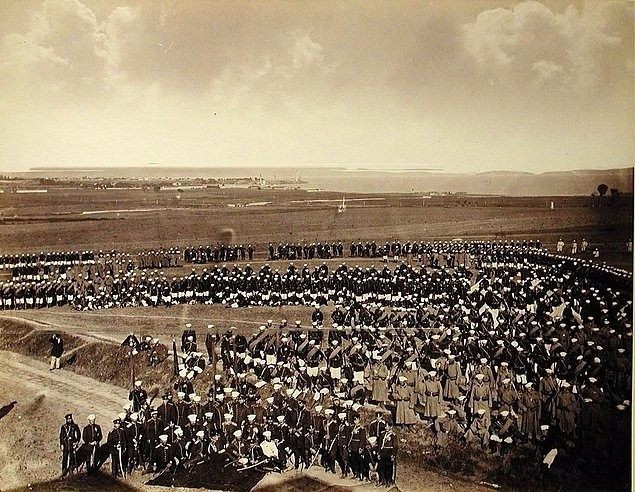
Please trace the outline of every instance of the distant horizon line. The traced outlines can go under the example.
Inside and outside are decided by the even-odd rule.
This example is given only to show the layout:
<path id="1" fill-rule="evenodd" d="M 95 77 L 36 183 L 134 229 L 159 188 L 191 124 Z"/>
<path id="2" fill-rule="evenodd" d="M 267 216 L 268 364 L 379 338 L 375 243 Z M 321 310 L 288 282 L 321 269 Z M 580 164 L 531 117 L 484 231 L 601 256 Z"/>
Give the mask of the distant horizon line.
<path id="1" fill-rule="evenodd" d="M 91 166 L 39 166 L 31 167 L 26 170 L 16 171 L 0 171 L 0 173 L 17 173 L 47 171 L 92 171 L 130 169 L 180 169 L 184 170 L 219 169 L 299 169 L 316 169 L 317 164 L 287 165 L 282 164 L 261 166 L 255 165 L 176 165 L 149 163 L 147 164 L 129 166 L 123 165 Z M 632 166 L 605 168 L 580 168 L 543 171 L 526 171 L 510 169 L 495 169 L 483 171 L 454 171 L 443 168 L 425 167 L 396 167 L 392 168 L 382 167 L 354 166 L 321 164 L 319 169 L 329 169 L 345 171 L 407 172 L 429 172 L 443 174 L 475 174 L 502 173 L 531 174 L 535 175 L 559 172 L 572 172 L 615 171 L 634 170 Z"/>

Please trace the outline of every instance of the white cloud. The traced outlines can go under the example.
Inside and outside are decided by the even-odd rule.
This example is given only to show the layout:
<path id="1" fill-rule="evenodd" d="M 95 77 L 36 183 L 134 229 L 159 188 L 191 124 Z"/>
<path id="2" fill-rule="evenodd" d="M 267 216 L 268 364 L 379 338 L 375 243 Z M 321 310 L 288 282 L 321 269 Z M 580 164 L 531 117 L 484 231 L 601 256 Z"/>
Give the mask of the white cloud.
<path id="1" fill-rule="evenodd" d="M 8 33 L 1 41 L 0 51 L 2 62 L 0 66 L 0 75 L 5 82 L 11 78 L 13 83 L 29 88 L 31 94 L 81 90 L 99 82 L 103 76 L 106 57 L 104 32 L 94 13 L 78 0 L 46 0 L 38 11 L 34 12 L 31 17 L 28 30 L 24 33 Z"/>
<path id="2" fill-rule="evenodd" d="M 556 77 L 563 74 L 564 70 L 562 66 L 556 64 L 550 61 L 545 60 L 541 60 L 532 64 L 532 70 L 537 73 L 537 77 L 536 81 L 538 84 L 552 80 Z"/>
<path id="3" fill-rule="evenodd" d="M 463 25 L 463 38 L 465 50 L 486 73 L 504 82 L 529 81 L 541 86 L 549 82 L 556 83 L 561 87 L 563 79 L 570 82 L 570 87 L 581 93 L 593 90 L 611 78 L 624 76 L 614 71 L 624 71 L 625 59 L 620 63 L 614 63 L 616 58 L 625 58 L 624 43 L 629 42 L 614 30 L 615 20 L 611 21 L 608 16 L 615 16 L 615 12 L 609 9 L 592 8 L 581 12 L 571 5 L 564 13 L 557 13 L 540 2 L 528 1 L 517 5 L 512 9 L 495 9 L 481 12 L 473 22 Z M 616 17 L 624 21 L 624 15 Z"/>
<path id="4" fill-rule="evenodd" d="M 317 62 L 322 62 L 324 58 L 322 46 L 312 40 L 307 34 L 296 39 L 295 43 L 291 50 L 291 54 L 294 67 L 301 68 Z"/>

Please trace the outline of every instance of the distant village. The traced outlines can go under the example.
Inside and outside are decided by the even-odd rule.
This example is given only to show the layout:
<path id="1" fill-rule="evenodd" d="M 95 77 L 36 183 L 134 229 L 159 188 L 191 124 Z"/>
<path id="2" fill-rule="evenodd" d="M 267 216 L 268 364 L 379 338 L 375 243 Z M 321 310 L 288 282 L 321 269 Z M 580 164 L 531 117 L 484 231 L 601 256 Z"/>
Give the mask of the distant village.
<path id="1" fill-rule="evenodd" d="M 300 189 L 306 182 L 297 179 L 289 180 L 267 180 L 261 177 L 213 178 L 180 178 L 176 179 L 172 177 L 160 178 L 100 178 L 86 176 L 77 178 L 59 177 L 20 177 L 4 175 L 0 175 L 0 193 L 14 194 L 31 193 L 46 193 L 52 190 L 74 189 L 117 190 L 131 189 L 157 192 L 200 189 L 211 189 L 236 188 L 260 190 L 267 189 Z"/>

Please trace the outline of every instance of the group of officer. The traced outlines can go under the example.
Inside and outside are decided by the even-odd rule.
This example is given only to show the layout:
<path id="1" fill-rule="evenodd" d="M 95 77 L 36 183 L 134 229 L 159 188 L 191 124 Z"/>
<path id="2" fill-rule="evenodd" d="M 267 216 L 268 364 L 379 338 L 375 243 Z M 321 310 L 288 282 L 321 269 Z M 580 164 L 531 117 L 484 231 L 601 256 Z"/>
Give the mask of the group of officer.
<path id="1" fill-rule="evenodd" d="M 197 247 L 186 247 L 183 251 L 183 261 L 190 263 L 201 264 L 234 261 L 242 261 L 246 260 L 251 261 L 255 252 L 254 248 L 250 243 L 246 246 L 242 245 L 230 245 L 218 244 L 214 246 L 208 245 L 201 245 Z"/>
<path id="2" fill-rule="evenodd" d="M 139 252 L 136 257 L 136 267 L 140 269 L 156 269 L 177 267 L 181 265 L 183 255 L 178 247 L 171 248 L 160 248 L 155 250 Z"/>
<path id="3" fill-rule="evenodd" d="M 397 437 L 381 410 L 366 425 L 362 424 L 359 410 L 361 406 L 350 401 L 340 401 L 336 396 L 327 402 L 323 397 L 319 402 L 308 388 L 292 387 L 281 378 L 274 378 L 266 383 L 252 373 L 233 373 L 229 376 L 218 374 L 206 395 L 166 390 L 159 405 L 154 407 L 141 381 L 137 381 L 122 412 L 114 420 L 104 442 L 101 428 L 95 421 L 95 415 L 89 415 L 87 424 L 81 434 L 70 413 L 60 431 L 63 475 L 85 465 L 89 472 L 97 469 L 110 457 L 113 476 L 125 476 L 138 469 L 159 475 L 168 472 L 174 475 L 181 469 L 189 471 L 198 466 L 214 469 L 233 466 L 238 472 L 253 468 L 269 471 L 282 471 L 288 468 L 307 469 L 317 464 L 334 473 L 338 467 L 342 477 L 350 475 L 360 480 L 372 480 L 387 486 L 394 484 L 396 471 Z"/>
<path id="4" fill-rule="evenodd" d="M 385 263 L 389 260 L 396 261 L 404 259 L 409 263 L 415 260 L 427 267 L 447 267 L 464 266 L 470 269 L 470 259 L 485 254 L 495 254 L 511 251 L 541 250 L 541 241 L 514 241 L 500 242 L 478 241 L 472 241 L 468 243 L 461 241 L 441 241 L 427 242 L 407 241 L 402 244 L 400 241 L 390 241 L 379 245 L 374 241 L 361 242 L 350 242 L 350 257 L 365 258 L 382 258 Z"/>
<path id="5" fill-rule="evenodd" d="M 269 261 L 279 260 L 291 260 L 291 261 L 303 259 L 307 260 L 318 259 L 325 259 L 340 258 L 344 256 L 344 246 L 341 240 L 340 242 L 324 243 L 319 242 L 307 243 L 280 243 L 275 245 L 271 242 L 268 247 Z"/>

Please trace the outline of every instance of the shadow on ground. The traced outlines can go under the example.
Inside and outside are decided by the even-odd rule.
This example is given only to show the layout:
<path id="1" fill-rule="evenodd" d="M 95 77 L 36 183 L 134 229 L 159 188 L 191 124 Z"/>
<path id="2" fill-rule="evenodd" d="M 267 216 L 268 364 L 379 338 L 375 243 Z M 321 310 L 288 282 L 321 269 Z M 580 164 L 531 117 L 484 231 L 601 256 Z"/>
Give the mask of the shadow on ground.
<path id="1" fill-rule="evenodd" d="M 17 403 L 17 401 L 12 401 L 12 402 L 8 404 L 1 407 L 0 410 L 0 419 L 1 419 L 7 415 L 14 407 Z"/>
<path id="2" fill-rule="evenodd" d="M 12 489 L 8 492 L 29 492 L 33 491 L 42 492 L 54 492 L 58 491 L 71 492 L 79 492 L 107 490 L 113 492 L 137 492 L 138 489 L 116 479 L 109 474 L 101 472 L 93 475 L 83 474 L 52 480 L 45 482 L 34 484 L 29 487 L 23 487 Z"/>

